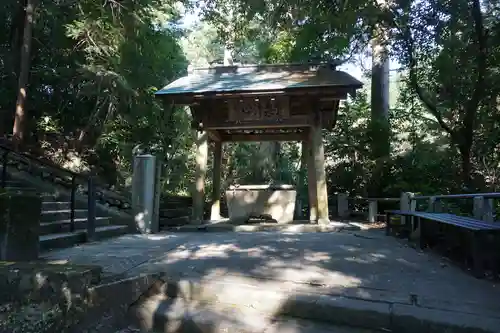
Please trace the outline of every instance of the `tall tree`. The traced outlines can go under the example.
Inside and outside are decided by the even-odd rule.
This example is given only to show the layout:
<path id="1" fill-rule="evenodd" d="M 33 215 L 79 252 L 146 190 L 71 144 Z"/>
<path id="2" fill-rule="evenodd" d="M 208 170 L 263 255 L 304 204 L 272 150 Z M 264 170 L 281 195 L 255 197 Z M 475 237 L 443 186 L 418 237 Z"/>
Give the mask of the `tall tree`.
<path id="1" fill-rule="evenodd" d="M 175 0 L 133 0 L 97 2 L 93 0 L 72 1 L 62 0 L 36 0 L 36 20 L 32 21 L 33 36 L 31 54 L 22 58 L 20 52 L 22 36 L 28 32 L 24 27 L 26 6 L 19 6 L 19 0 L 0 0 L 0 27 L 5 31 L 13 30 L 11 34 L 0 34 L 0 109 L 8 121 L 10 133 L 13 110 L 13 96 L 18 94 L 17 84 L 21 79 L 21 89 L 29 89 L 29 95 L 20 95 L 25 99 L 19 99 L 18 115 L 34 120 L 33 125 L 19 133 L 21 121 L 16 123 L 16 133 L 23 134 L 26 147 L 62 165 L 82 171 L 96 163 L 111 184 L 117 181 L 125 183 L 130 171 L 131 149 L 139 143 L 164 147 L 173 162 L 165 167 L 180 170 L 187 168 L 184 154 L 171 151 L 186 146 L 189 139 L 182 135 L 182 127 L 186 125 L 181 112 L 175 112 L 172 119 L 164 115 L 163 108 L 154 98 L 153 92 L 174 78 L 178 77 L 186 70 L 187 64 L 178 42 L 182 33 L 176 25 L 179 15 Z M 21 59 L 31 59 L 29 72 L 29 85 L 25 84 L 19 72 Z M 80 154 L 72 148 L 79 142 L 82 148 Z M 183 179 L 171 183 L 174 187 L 183 183 Z M 40 142 L 27 142 L 31 136 L 35 137 Z"/>
<path id="2" fill-rule="evenodd" d="M 25 109 L 28 90 L 28 83 L 30 68 L 30 62 L 32 31 L 35 8 L 34 0 L 25 0 L 24 3 L 20 3 L 24 10 L 23 20 L 24 22 L 22 32 L 22 41 L 20 46 L 20 62 L 18 78 L 18 87 L 15 112 L 14 122 L 12 134 L 15 145 L 17 147 L 22 144 L 25 134 L 25 128 L 27 115 Z M 15 25 L 17 22 L 13 22 Z"/>
<path id="3" fill-rule="evenodd" d="M 371 74 L 371 114 L 370 131 L 372 155 L 376 162 L 370 183 L 370 196 L 377 196 L 381 194 L 381 190 L 380 181 L 383 177 L 384 165 L 390 157 L 390 137 L 389 114 L 389 34 L 390 26 L 386 25 L 383 19 L 373 25 L 373 36 L 371 42 L 372 63 Z M 389 0 L 376 0 L 377 5 L 384 11 L 389 5 Z"/>
<path id="4" fill-rule="evenodd" d="M 485 13 L 479 0 L 468 1 L 464 0 L 452 2 L 440 0 L 426 1 L 397 1 L 391 6 L 389 16 L 394 26 L 394 50 L 399 60 L 408 70 L 408 85 L 442 128 L 450 137 L 461 157 L 462 181 L 465 188 L 472 188 L 472 149 L 474 142 L 474 132 L 477 127 L 480 108 L 491 91 L 485 84 L 486 77 L 491 75 L 494 54 L 488 54 L 488 45 L 493 45 L 493 35 L 485 26 Z"/>

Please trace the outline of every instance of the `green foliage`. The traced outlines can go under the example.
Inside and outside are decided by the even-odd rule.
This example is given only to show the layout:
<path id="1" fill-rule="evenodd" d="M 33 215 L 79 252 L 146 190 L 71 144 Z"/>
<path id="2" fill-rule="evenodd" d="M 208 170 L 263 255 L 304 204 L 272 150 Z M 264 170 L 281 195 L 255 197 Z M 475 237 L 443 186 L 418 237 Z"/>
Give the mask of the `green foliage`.
<path id="1" fill-rule="evenodd" d="M 181 44 L 186 57 L 191 65 L 195 67 L 207 67 L 213 62 L 220 58 L 223 54 L 223 46 L 221 41 L 214 26 L 206 22 L 200 22 L 189 29 L 188 33 L 181 39 Z"/>
<path id="2" fill-rule="evenodd" d="M 77 150 L 90 166 L 97 169 L 109 184 L 125 185 L 131 170 L 132 149 L 138 143 L 162 147 L 161 155 L 172 157 L 176 161 L 180 158 L 176 150 L 180 146 L 188 146 L 191 139 L 184 134 L 188 121 L 187 116 L 183 110 L 173 110 L 173 118 L 153 96 L 155 90 L 185 72 L 187 63 L 179 43 L 179 32 L 170 23 L 175 23 L 179 16 L 175 1 L 165 0 L 152 0 L 98 1 L 89 0 L 85 1 L 39 1 L 33 35 L 33 54 L 31 64 L 30 87 L 28 94 L 28 107 L 32 122 L 30 129 L 41 140 L 50 132 L 57 137 L 45 144 L 46 153 L 63 160 L 71 155 L 68 150 Z M 16 76 L 16 49 L 6 33 L 0 35 L 0 83 L 2 87 L 0 105 L 1 110 L 12 110 Z M 17 0 L 5 0 L 0 6 L 0 25 L 4 32 L 15 31 L 18 24 L 15 15 L 19 5 Z M 166 165 L 168 176 L 179 162 Z M 174 122 L 184 128 L 173 126 Z"/>
<path id="3" fill-rule="evenodd" d="M 36 14 L 28 100 L 31 130 L 48 152 L 62 160 L 77 153 L 109 183 L 127 187 L 131 172 L 132 148 L 139 144 L 151 146 L 164 161 L 163 189 L 167 192 L 188 192 L 191 185 L 193 165 L 193 142 L 188 114 L 184 109 L 161 105 L 153 96 L 155 89 L 184 74 L 188 65 L 205 66 L 222 58 L 226 47 L 235 51 L 235 61 L 243 63 L 273 63 L 339 59 L 347 59 L 365 49 L 372 37 L 375 23 L 384 24 L 390 31 L 389 40 L 391 55 L 402 67 L 396 91 L 391 91 L 391 155 L 381 166 L 375 163 L 369 131 L 371 112 L 370 99 L 365 90 L 341 107 L 335 129 L 324 133 L 330 192 L 349 192 L 354 195 L 367 195 L 370 177 L 381 174 L 377 184 L 381 194 L 396 196 L 403 190 L 429 194 L 461 191 L 465 180 L 459 177 L 466 159 L 470 159 L 472 184 L 478 190 L 498 190 L 500 183 L 500 105 L 500 30 L 498 1 L 485 2 L 479 7 L 484 31 L 478 34 L 477 18 L 472 13 L 474 1 L 391 1 L 388 8 L 380 8 L 373 0 L 316 1 L 313 6 L 298 0 L 272 1 L 268 0 L 248 1 L 207 0 L 200 7 L 202 20 L 185 31 L 175 26 L 181 14 L 176 2 L 170 0 L 78 1 L 56 1 L 40 0 Z M 300 148 L 296 143 L 228 144 L 224 149 L 223 179 L 226 185 L 234 183 L 276 182 L 302 184 L 305 175 L 300 173 Z M 19 0 L 4 0 L 0 7 L 0 62 L 0 108 L 6 116 L 2 120 L 4 134 L 11 128 L 19 58 Z M 482 36 L 487 51 L 483 64 L 477 36 Z"/>
<path id="4" fill-rule="evenodd" d="M 462 173 L 462 183 L 471 191 L 485 186 L 480 165 L 487 150 L 495 161 L 488 158 L 486 164 L 490 167 L 498 167 L 498 160 L 496 150 L 496 143 L 483 139 L 492 135 L 493 139 L 497 134 L 485 132 L 493 129 L 490 124 L 496 121 L 498 110 L 498 101 L 495 106 L 490 103 L 498 94 L 498 81 L 494 77 L 500 65 L 498 54 L 498 20 L 493 18 L 498 14 L 498 0 L 484 5 L 479 0 L 454 2 L 436 0 L 423 3 L 415 1 L 395 1 L 390 15 L 394 29 L 392 35 L 393 53 L 408 70 L 406 77 L 407 81 L 406 89 L 418 97 L 420 102 L 449 136 L 453 145 L 460 152 Z M 479 149 L 481 155 L 476 154 Z"/>

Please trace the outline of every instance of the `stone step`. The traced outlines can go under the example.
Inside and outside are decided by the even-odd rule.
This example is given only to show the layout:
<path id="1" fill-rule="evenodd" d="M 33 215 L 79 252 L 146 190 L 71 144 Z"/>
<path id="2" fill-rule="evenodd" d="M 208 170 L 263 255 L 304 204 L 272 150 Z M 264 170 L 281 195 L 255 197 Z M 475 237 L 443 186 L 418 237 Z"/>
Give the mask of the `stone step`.
<path id="1" fill-rule="evenodd" d="M 161 227 L 173 227 L 185 225 L 189 223 L 190 221 L 190 216 L 178 216 L 180 217 L 170 218 L 160 218 L 159 223 Z"/>
<path id="2" fill-rule="evenodd" d="M 29 187 L 9 187 L 5 190 L 12 192 L 32 192 L 36 193 L 40 196 L 42 200 L 42 204 L 46 203 L 57 202 L 65 202 L 62 200 L 66 199 L 61 195 L 56 193 L 44 192 L 41 190 L 35 188 Z M 68 203 L 69 205 L 69 201 L 67 201 Z M 44 208 L 44 206 L 41 207 Z"/>
<path id="3" fill-rule="evenodd" d="M 258 333 L 381 333 L 380 331 L 370 330 L 344 326 L 333 325 L 329 325 L 317 322 L 293 318 L 283 318 L 272 319 L 266 329 L 255 332 Z M 99 330 L 91 331 L 97 333 L 137 333 L 141 332 L 137 325 L 117 325 L 115 321 L 111 317 L 107 317 L 99 323 Z M 217 324 L 206 328 L 194 327 L 192 331 L 185 331 L 186 327 L 190 327 L 189 324 L 183 324 L 181 329 L 174 333 L 192 332 L 199 333 L 254 333 L 250 331 L 238 329 L 229 331 L 228 326 Z M 229 327 L 234 328 L 238 324 L 232 323 Z M 190 317 L 186 317 L 184 322 L 189 322 Z M 154 332 L 169 332 L 160 330 Z"/>
<path id="4" fill-rule="evenodd" d="M 160 304 L 164 317 L 155 315 L 148 321 L 133 324 L 128 330 L 114 331 L 118 333 L 130 333 L 135 328 L 137 332 L 177 333 L 184 332 L 209 333 L 298 333 L 373 333 L 381 331 L 349 326 L 330 324 L 319 321 L 314 321 L 262 313 L 251 309 L 236 308 L 223 310 L 207 304 L 194 307 L 176 299 L 171 299 Z M 156 306 L 152 302 L 150 306 Z M 149 314 L 145 311 L 144 315 Z"/>
<path id="5" fill-rule="evenodd" d="M 25 182 L 17 180 L 7 180 L 5 184 L 5 187 L 33 187 L 30 185 L 25 183 Z"/>
<path id="6" fill-rule="evenodd" d="M 8 191 L 15 192 L 21 191 L 22 192 L 40 192 L 39 190 L 30 186 L 7 186 L 4 188 Z"/>
<path id="7" fill-rule="evenodd" d="M 297 284 L 281 280 L 265 280 L 234 275 L 213 276 L 209 278 L 203 275 L 179 278 L 186 273 L 181 273 L 177 276 L 169 271 L 170 277 L 164 276 L 167 282 L 163 284 L 159 283 L 151 288 L 135 303 L 130 307 L 130 320 L 143 331 L 172 333 L 177 332 L 189 332 L 196 327 L 194 332 L 316 332 L 313 330 L 288 330 L 266 331 L 270 325 L 274 324 L 282 318 L 291 318 L 332 325 L 329 332 L 338 332 L 332 328 L 347 326 L 343 332 L 373 332 L 368 330 L 391 332 L 426 332 L 430 333 L 447 332 L 476 332 L 500 333 L 500 317 L 481 314 L 462 312 L 455 313 L 431 307 L 423 307 L 402 302 L 391 303 L 384 299 L 376 300 L 369 297 L 362 299 L 358 292 L 352 297 L 326 294 L 314 287 L 307 284 Z M 182 330 L 187 324 L 188 330 Z"/>
<path id="8" fill-rule="evenodd" d="M 45 235 L 39 237 L 40 243 L 40 251 L 46 251 L 51 249 L 72 247 L 72 246 L 86 242 L 87 240 L 86 230 L 78 230 L 74 232 L 60 233 Z M 110 225 L 104 226 L 96 227 L 94 240 L 96 241 L 100 240 L 114 237 L 126 234 L 128 231 L 128 226 L 122 225 Z"/>
<path id="9" fill-rule="evenodd" d="M 273 318 L 263 333 L 375 333 L 380 331 L 371 330 L 346 326 L 330 325 L 324 323 L 296 318 L 281 317 L 279 318 Z"/>
<path id="10" fill-rule="evenodd" d="M 42 204 L 42 211 L 47 210 L 70 209 L 70 204 L 72 204 L 68 201 L 43 201 Z"/>
<path id="11" fill-rule="evenodd" d="M 70 231 L 71 221 L 69 218 L 64 220 L 59 220 L 47 222 L 40 222 L 40 235 L 44 235 L 69 232 Z M 75 226 L 75 230 L 86 230 L 88 220 L 86 216 L 85 218 L 77 218 L 74 220 Z M 109 217 L 96 217 L 96 226 L 104 226 L 109 225 L 111 218 Z"/>
<path id="12" fill-rule="evenodd" d="M 46 207 L 42 207 L 41 222 L 47 222 L 59 220 L 63 220 L 70 219 L 71 217 L 71 209 L 46 209 Z M 75 214 L 75 218 L 86 218 L 88 213 L 88 209 L 76 209 L 74 210 Z"/>
<path id="13" fill-rule="evenodd" d="M 189 207 L 176 207 L 178 208 L 162 209 L 160 211 L 160 217 L 163 218 L 175 218 L 179 217 L 188 216 L 191 214 L 191 208 Z"/>
<path id="14" fill-rule="evenodd" d="M 41 195 L 42 201 L 56 201 L 60 200 L 60 196 L 56 194 L 52 193 L 42 193 Z"/>
<path id="15" fill-rule="evenodd" d="M 276 232 L 293 233 L 316 232 L 323 232 L 356 231 L 360 230 L 360 227 L 349 223 L 337 222 L 330 222 L 329 224 L 293 223 L 289 224 L 269 223 L 265 222 L 261 223 L 257 223 L 239 224 L 239 220 L 233 223 L 228 219 L 224 219 L 215 223 L 207 223 L 199 225 L 195 224 L 171 225 L 166 224 L 169 220 L 160 220 L 160 224 L 163 228 L 163 230 L 170 232 Z"/>
<path id="16" fill-rule="evenodd" d="M 192 201 L 190 198 L 186 197 L 187 198 L 168 198 L 161 202 L 160 206 L 162 211 L 163 210 L 168 209 L 189 208 L 192 206 Z"/>
<path id="17" fill-rule="evenodd" d="M 49 210 L 66 209 L 70 209 L 70 198 L 66 195 L 55 193 L 44 193 L 41 195 L 42 203 L 42 210 Z M 87 202 L 81 202 L 77 200 L 75 203 L 75 209 L 87 209 Z M 51 205 L 56 202 L 55 206 Z"/>

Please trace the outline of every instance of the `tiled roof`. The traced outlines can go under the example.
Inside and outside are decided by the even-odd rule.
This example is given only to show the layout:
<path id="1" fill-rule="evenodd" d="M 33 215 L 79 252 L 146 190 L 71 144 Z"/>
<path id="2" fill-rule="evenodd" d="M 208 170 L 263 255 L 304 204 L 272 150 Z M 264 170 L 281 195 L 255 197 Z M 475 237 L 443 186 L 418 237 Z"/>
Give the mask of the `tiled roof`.
<path id="1" fill-rule="evenodd" d="M 170 96 L 181 95 L 204 94 L 219 92 L 259 92 L 307 88 L 335 87 L 360 88 L 363 83 L 347 73 L 340 71 L 329 65 L 267 65 L 245 66 L 222 66 L 205 69 L 195 69 L 191 74 L 178 79 L 155 93 L 159 96 L 164 95 Z"/>

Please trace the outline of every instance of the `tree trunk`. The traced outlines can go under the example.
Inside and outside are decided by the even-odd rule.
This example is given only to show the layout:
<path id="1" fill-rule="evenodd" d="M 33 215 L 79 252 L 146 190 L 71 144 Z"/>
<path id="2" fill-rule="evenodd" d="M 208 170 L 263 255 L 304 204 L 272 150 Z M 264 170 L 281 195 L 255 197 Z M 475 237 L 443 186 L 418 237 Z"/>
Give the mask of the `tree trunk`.
<path id="1" fill-rule="evenodd" d="M 225 44 L 224 53 L 224 66 L 233 66 L 234 64 L 233 58 L 234 56 L 234 49 L 231 42 L 229 42 Z"/>
<path id="2" fill-rule="evenodd" d="M 31 48 L 32 30 L 34 11 L 34 0 L 26 0 L 25 15 L 23 38 L 21 49 L 19 76 L 17 97 L 14 122 L 12 133 L 15 147 L 18 149 L 24 140 L 25 134 L 25 128 L 27 116 L 25 108 L 26 108 L 27 88 L 30 69 L 30 54 Z"/>
<path id="3" fill-rule="evenodd" d="M 384 158 L 390 154 L 389 115 L 389 63 L 388 40 L 388 28 L 381 23 L 377 23 L 374 28 L 373 32 L 372 47 L 371 93 L 371 138 L 373 155 L 375 159 Z M 383 10 L 387 8 L 390 0 L 377 0 Z"/>
<path id="4" fill-rule="evenodd" d="M 377 24 L 374 30 L 374 37 L 372 41 L 372 65 L 371 88 L 371 114 L 370 133 L 372 156 L 376 163 L 375 169 L 373 170 L 369 188 L 370 195 L 375 196 L 380 195 L 381 187 L 380 181 L 383 176 L 384 165 L 385 161 L 390 155 L 390 141 L 389 114 L 389 59 L 387 46 L 386 29 L 383 25 Z"/>
<path id="5" fill-rule="evenodd" d="M 471 152 L 471 147 L 467 147 L 463 145 L 460 145 L 459 150 L 461 159 L 462 179 L 463 185 L 465 190 L 469 191 L 473 190 L 472 185 L 472 179 L 471 175 L 472 171 Z"/>

